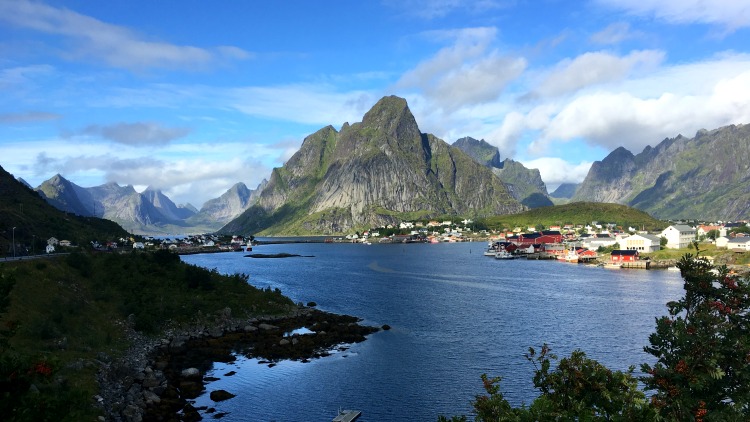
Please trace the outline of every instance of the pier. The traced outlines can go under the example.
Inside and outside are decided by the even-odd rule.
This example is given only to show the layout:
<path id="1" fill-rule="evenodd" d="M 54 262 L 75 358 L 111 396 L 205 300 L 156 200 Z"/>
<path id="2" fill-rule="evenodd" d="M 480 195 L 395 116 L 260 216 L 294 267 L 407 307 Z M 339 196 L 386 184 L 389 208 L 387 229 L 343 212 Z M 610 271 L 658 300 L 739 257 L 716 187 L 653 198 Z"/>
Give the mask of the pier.
<path id="1" fill-rule="evenodd" d="M 356 420 L 361 415 L 361 411 L 355 410 L 339 410 L 339 414 L 331 422 L 351 422 Z"/>

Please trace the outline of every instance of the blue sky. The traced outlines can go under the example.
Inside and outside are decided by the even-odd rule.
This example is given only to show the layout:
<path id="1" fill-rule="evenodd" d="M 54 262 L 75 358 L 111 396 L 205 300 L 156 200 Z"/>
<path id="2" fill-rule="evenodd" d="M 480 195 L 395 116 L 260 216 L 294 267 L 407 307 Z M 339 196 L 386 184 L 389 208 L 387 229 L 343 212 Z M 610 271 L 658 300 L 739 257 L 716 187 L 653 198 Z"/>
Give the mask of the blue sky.
<path id="1" fill-rule="evenodd" d="M 431 133 L 450 143 L 465 135 L 485 140 L 498 147 L 503 158 L 510 157 L 540 171 L 550 190 L 563 182 L 581 182 L 591 164 L 621 145 L 635 153 L 668 137 L 750 121 L 750 2 L 743 0 L 594 0 L 584 1 L 428 0 L 247 2 L 238 0 L 161 2 L 145 1 L 50 1 L 0 0 L 0 166 L 35 186 L 57 173 L 86 188 L 108 182 L 161 189 L 177 203 L 189 202 L 198 207 L 240 181 L 252 188 L 290 157 L 307 136 L 323 126 L 355 122 L 383 95 L 396 95 L 406 98 L 422 132 Z"/>

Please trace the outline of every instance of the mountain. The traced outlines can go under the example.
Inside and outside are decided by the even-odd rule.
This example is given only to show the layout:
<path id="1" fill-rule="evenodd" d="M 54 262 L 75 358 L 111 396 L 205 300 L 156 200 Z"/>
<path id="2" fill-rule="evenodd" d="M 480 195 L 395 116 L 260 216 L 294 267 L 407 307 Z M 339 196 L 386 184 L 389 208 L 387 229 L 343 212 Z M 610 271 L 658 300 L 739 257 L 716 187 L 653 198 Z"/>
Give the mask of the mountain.
<path id="1" fill-rule="evenodd" d="M 462 150 L 477 162 L 491 169 L 504 183 L 513 197 L 529 208 L 533 208 L 553 205 L 547 193 L 546 186 L 542 179 L 538 169 L 528 169 L 523 164 L 507 158 L 501 162 L 498 148 L 483 140 L 479 140 L 469 137 L 463 137 L 454 142 L 453 146 Z"/>
<path id="2" fill-rule="evenodd" d="M 550 193 L 550 197 L 564 199 L 568 199 L 572 198 L 575 194 L 580 184 L 568 183 L 561 183 L 554 192 Z"/>
<path id="3" fill-rule="evenodd" d="M 148 187 L 145 191 L 141 193 L 162 215 L 171 220 L 183 220 L 193 216 L 196 212 L 188 208 L 178 206 L 159 190 Z"/>
<path id="4" fill-rule="evenodd" d="M 189 224 L 197 225 L 204 224 L 215 225 L 216 230 L 238 216 L 257 200 L 261 190 L 269 183 L 264 179 L 259 186 L 255 190 L 251 190 L 243 183 L 237 183 L 219 197 L 210 200 L 206 202 L 198 213 L 188 219 Z"/>
<path id="5" fill-rule="evenodd" d="M 74 184 L 59 174 L 58 174 L 42 183 L 36 190 L 51 205 L 60 210 L 82 216 L 96 216 L 95 209 L 89 195 L 87 195 L 88 201 L 84 204 L 80 195 L 82 188 Z"/>
<path id="6" fill-rule="evenodd" d="M 183 233 L 200 233 L 213 232 L 240 214 L 257 198 L 258 190 L 250 190 L 240 183 L 231 188 L 219 198 L 207 201 L 200 212 L 190 204 L 178 206 L 159 190 L 150 187 L 139 194 L 132 186 L 121 186 L 114 182 L 88 188 L 80 187 L 58 174 L 42 183 L 36 190 L 49 204 L 62 211 L 82 216 L 94 216 L 108 219 L 116 222 L 134 233 L 151 235 Z"/>
<path id="7" fill-rule="evenodd" d="M 621 146 L 601 161 L 595 162 L 573 198 L 574 201 L 593 201 L 626 204 L 645 211 L 659 218 L 672 219 L 736 220 L 750 218 L 750 125 L 732 125 L 709 131 L 702 129 L 692 139 L 680 135 L 675 138 L 667 138 L 653 148 L 648 146 L 636 156 Z"/>
<path id="8" fill-rule="evenodd" d="M 0 254 L 8 254 L 12 249 L 12 239 L 16 240 L 16 254 L 25 254 L 25 247 L 33 245 L 31 249 L 37 253 L 42 252 L 48 238 L 55 237 L 60 240 L 67 239 L 78 245 L 82 245 L 94 240 L 102 242 L 106 240 L 115 240 L 121 237 L 129 237 L 128 232 L 114 222 L 92 217 L 83 217 L 65 213 L 52 206 L 36 192 L 18 181 L 0 166 Z"/>
<path id="9" fill-rule="evenodd" d="M 525 208 L 509 194 L 506 188 L 490 169 L 477 163 L 462 151 L 429 134 L 422 134 L 404 98 L 389 96 L 380 100 L 364 116 L 362 122 L 343 125 L 340 131 L 328 126 L 305 138 L 301 147 L 282 167 L 274 169 L 267 185 L 260 194 L 257 203 L 220 230 L 224 233 L 300 234 L 316 233 L 327 234 L 341 233 L 357 228 L 382 226 L 400 221 L 448 215 L 482 216 L 517 212 Z"/>
<path id="10" fill-rule="evenodd" d="M 488 143 L 484 140 L 477 140 L 471 137 L 464 137 L 459 139 L 452 144 L 454 147 L 459 148 L 479 163 L 491 168 L 502 168 L 503 164 L 500 158 L 500 154 L 498 148 Z"/>

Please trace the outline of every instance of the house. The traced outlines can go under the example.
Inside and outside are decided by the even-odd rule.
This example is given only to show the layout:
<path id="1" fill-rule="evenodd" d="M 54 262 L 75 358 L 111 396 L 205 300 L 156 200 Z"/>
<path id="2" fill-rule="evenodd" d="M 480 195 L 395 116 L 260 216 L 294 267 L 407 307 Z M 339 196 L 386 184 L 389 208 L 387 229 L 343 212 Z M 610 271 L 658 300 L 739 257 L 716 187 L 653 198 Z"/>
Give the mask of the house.
<path id="1" fill-rule="evenodd" d="M 707 236 L 711 230 L 716 230 L 719 234 L 719 236 L 726 236 L 726 229 L 721 226 L 715 225 L 699 225 L 696 230 L 697 236 L 702 237 Z"/>
<path id="2" fill-rule="evenodd" d="M 52 245 L 54 246 L 59 244 L 59 240 L 54 237 L 52 237 L 48 239 L 47 242 L 48 245 Z"/>
<path id="3" fill-rule="evenodd" d="M 55 248 L 54 245 L 50 244 L 48 244 L 45 249 L 45 252 L 48 254 L 55 252 Z"/>
<path id="4" fill-rule="evenodd" d="M 660 239 L 658 236 L 645 234 L 635 234 L 635 235 L 621 238 L 620 244 L 621 248 L 627 250 L 636 250 L 642 253 L 646 253 L 659 251 L 661 249 L 660 244 Z"/>
<path id="5" fill-rule="evenodd" d="M 639 260 L 639 252 L 636 250 L 612 250 L 610 261 L 614 263 L 633 262 Z"/>
<path id="6" fill-rule="evenodd" d="M 738 252 L 750 251 L 750 237 L 736 237 L 734 238 L 730 238 L 727 243 L 727 249 Z"/>
<path id="7" fill-rule="evenodd" d="M 144 249 L 145 247 L 144 243 L 140 242 L 136 242 L 134 243 L 133 244 L 133 249 Z"/>
<path id="8" fill-rule="evenodd" d="M 660 237 L 665 237 L 667 240 L 666 248 L 675 249 L 687 248 L 695 240 L 696 234 L 696 230 L 689 226 L 677 224 L 678 225 L 672 225 L 668 227 L 661 232 Z"/>
<path id="9" fill-rule="evenodd" d="M 61 246 L 68 247 L 72 245 L 71 241 L 67 240 L 61 240 L 60 242 L 59 240 L 59 245 Z"/>

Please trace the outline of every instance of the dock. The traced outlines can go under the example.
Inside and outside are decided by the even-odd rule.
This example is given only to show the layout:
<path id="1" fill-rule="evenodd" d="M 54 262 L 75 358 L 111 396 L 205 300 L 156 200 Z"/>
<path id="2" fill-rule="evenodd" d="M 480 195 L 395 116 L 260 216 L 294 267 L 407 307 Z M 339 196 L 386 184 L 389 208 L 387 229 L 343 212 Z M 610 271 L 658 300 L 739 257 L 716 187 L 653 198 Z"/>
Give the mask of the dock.
<path id="1" fill-rule="evenodd" d="M 356 410 L 339 410 L 339 414 L 331 422 L 350 422 L 354 421 L 361 416 L 362 411 Z"/>

